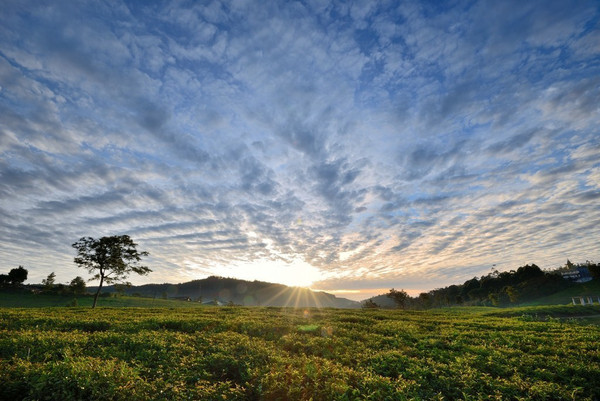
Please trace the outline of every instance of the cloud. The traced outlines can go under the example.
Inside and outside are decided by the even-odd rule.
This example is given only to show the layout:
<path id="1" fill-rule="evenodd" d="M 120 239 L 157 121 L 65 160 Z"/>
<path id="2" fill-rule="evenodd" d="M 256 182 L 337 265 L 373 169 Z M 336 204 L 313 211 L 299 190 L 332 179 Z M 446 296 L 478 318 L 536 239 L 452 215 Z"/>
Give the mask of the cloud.
<path id="1" fill-rule="evenodd" d="M 489 3 L 475 2 L 441 6 L 417 2 L 340 4 L 314 2 L 259 5 L 252 2 L 147 5 L 122 3 L 73 6 L 60 2 L 41 7 L 27 2 L 8 2 L 0 18 L 0 259 L 10 268 L 20 264 L 30 265 L 34 282 L 54 270 L 65 280 L 72 278 L 70 244 L 81 236 L 128 233 L 152 253 L 153 281 L 182 279 L 263 260 L 287 263 L 301 259 L 320 270 L 323 288 L 339 285 L 346 289 L 401 287 L 426 289 L 486 272 L 491 262 L 508 269 L 531 261 L 548 268 L 568 258 L 593 259 L 598 228 L 589 223 L 598 219 L 597 197 L 599 88 L 593 24 L 599 13 L 593 2 Z"/>

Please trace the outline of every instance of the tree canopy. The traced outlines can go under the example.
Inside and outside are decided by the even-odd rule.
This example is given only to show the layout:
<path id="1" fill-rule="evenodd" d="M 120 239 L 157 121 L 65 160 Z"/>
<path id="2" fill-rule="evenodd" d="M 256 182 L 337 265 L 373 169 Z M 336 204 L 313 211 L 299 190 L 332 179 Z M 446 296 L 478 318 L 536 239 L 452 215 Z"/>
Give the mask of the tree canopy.
<path id="1" fill-rule="evenodd" d="M 405 305 L 409 298 L 409 295 L 403 290 L 399 290 L 399 291 L 392 288 L 388 294 L 386 295 L 390 298 L 395 302 L 398 307 L 403 308 L 405 307 Z"/>
<path id="2" fill-rule="evenodd" d="M 51 290 L 54 287 L 55 283 L 55 278 L 56 276 L 54 272 L 51 272 L 47 277 L 47 278 L 42 280 L 42 284 L 43 284 L 45 289 L 47 290 Z"/>
<path id="3" fill-rule="evenodd" d="M 104 283 L 109 284 L 121 282 L 126 279 L 129 274 L 134 273 L 145 275 L 152 271 L 148 267 L 140 265 L 141 258 L 150 254 L 145 251 L 138 251 L 136 243 L 127 235 L 111 236 L 96 239 L 89 237 L 84 237 L 71 245 L 77 250 L 77 255 L 74 259 L 74 263 L 81 267 L 86 268 L 90 274 L 94 274 L 92 279 L 99 279 L 100 281 L 94 300 L 92 308 L 96 306 L 98 296 Z"/>
<path id="4" fill-rule="evenodd" d="M 85 281 L 82 277 L 78 276 L 71 280 L 71 281 L 69 285 L 69 289 L 75 294 L 85 294 L 86 290 L 86 283 Z"/>

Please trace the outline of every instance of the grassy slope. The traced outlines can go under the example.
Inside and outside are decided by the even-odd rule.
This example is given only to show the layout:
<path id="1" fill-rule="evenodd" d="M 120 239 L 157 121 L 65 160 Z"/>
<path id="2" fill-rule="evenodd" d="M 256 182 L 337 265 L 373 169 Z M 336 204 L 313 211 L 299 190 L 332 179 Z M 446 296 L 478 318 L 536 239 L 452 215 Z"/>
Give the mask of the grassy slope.
<path id="1" fill-rule="evenodd" d="M 70 305 L 73 300 L 77 298 L 77 305 L 83 307 L 91 307 L 93 300 L 93 296 L 77 296 L 71 295 L 65 296 L 41 294 L 19 293 L 0 291 L 0 307 L 34 308 L 43 307 L 62 307 Z M 97 306 L 104 307 L 167 307 L 171 308 L 176 307 L 199 307 L 199 303 L 181 301 L 123 296 L 121 297 L 99 297 Z"/>
<path id="2" fill-rule="evenodd" d="M 530 305 L 560 305 L 571 304 L 571 297 L 584 296 L 600 296 L 600 280 L 596 279 L 585 283 L 579 283 L 571 287 L 548 296 L 539 298 L 534 301 L 522 304 L 523 306 Z M 597 299 L 593 300 L 597 303 Z"/>

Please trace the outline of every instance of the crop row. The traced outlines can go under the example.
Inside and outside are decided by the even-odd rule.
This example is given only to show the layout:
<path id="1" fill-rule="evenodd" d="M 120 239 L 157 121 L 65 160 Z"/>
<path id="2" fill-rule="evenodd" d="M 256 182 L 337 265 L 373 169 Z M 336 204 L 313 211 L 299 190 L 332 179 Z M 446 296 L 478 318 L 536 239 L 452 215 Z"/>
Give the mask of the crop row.
<path id="1" fill-rule="evenodd" d="M 76 308 L 32 309 L 0 309 L 0 399 L 241 399 L 291 400 L 364 399 L 584 399 L 600 399 L 600 353 L 598 342 L 600 327 L 589 325 L 568 324 L 560 321 L 525 321 L 517 316 L 493 316 L 485 313 L 464 311 L 412 312 L 373 310 L 303 310 L 268 308 L 231 308 L 163 309 L 122 308 L 93 310 Z"/>

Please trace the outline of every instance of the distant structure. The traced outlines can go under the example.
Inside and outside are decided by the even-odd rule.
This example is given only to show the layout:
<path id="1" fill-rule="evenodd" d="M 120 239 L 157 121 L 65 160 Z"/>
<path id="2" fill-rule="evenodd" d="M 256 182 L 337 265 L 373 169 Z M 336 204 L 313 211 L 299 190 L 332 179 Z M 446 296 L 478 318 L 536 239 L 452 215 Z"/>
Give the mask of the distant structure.
<path id="1" fill-rule="evenodd" d="M 593 296 L 595 297 L 589 296 L 581 296 L 579 297 L 572 297 L 572 301 L 573 305 L 579 305 L 577 304 L 584 305 L 594 305 L 594 297 L 597 301 L 600 306 L 600 297 L 598 296 Z"/>
<path id="2" fill-rule="evenodd" d="M 561 274 L 563 278 L 574 282 L 581 283 L 587 282 L 592 280 L 592 277 L 588 268 L 583 266 L 581 267 L 576 267 L 572 269 L 561 271 Z"/>

